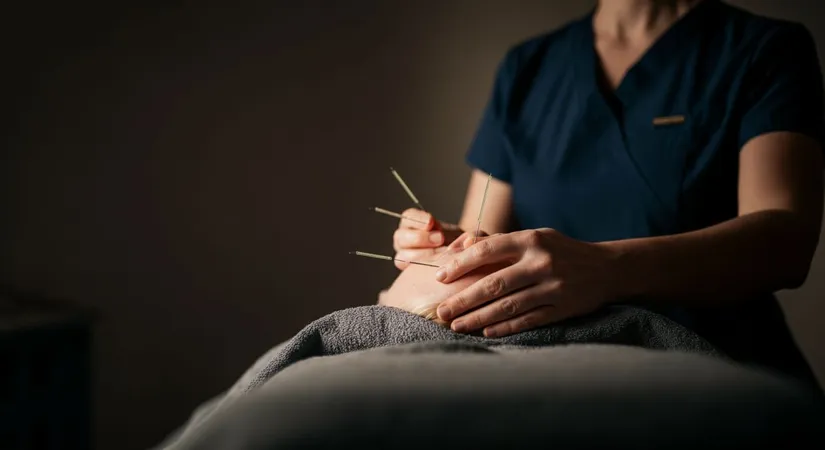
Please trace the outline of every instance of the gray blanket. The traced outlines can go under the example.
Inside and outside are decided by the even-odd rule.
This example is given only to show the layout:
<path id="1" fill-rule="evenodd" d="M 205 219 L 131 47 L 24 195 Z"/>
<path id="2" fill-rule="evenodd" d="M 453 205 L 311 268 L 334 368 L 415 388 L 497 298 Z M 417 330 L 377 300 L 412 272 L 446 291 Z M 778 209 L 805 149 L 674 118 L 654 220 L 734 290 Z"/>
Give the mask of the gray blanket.
<path id="1" fill-rule="evenodd" d="M 642 309 L 623 306 L 610 307 L 585 317 L 506 337 L 490 339 L 482 336 L 459 334 L 426 319 L 399 309 L 381 306 L 365 306 L 336 311 L 311 323 L 290 339 L 276 346 L 259 358 L 229 390 L 200 406 L 194 413 L 187 424 L 171 436 L 158 448 L 175 449 L 191 436 L 196 435 L 208 418 L 218 411 L 228 408 L 238 399 L 250 395 L 268 381 L 277 379 L 279 373 L 299 362 L 313 358 L 355 352 L 362 350 L 419 343 L 417 347 L 404 346 L 407 355 L 411 351 L 469 353 L 488 352 L 493 347 L 503 349 L 522 349 L 570 344 L 614 344 L 719 357 L 724 357 L 713 346 L 695 333 L 664 316 Z"/>
<path id="2" fill-rule="evenodd" d="M 434 341 L 452 350 L 465 350 L 470 351 L 488 346 L 506 346 L 529 347 L 579 343 L 619 344 L 654 349 L 682 351 L 717 356 L 722 356 L 711 344 L 693 332 L 663 316 L 643 309 L 625 306 L 609 307 L 594 314 L 555 325 L 500 338 L 492 339 L 474 335 L 459 334 L 423 318 L 395 308 L 379 306 L 365 306 L 336 311 L 311 323 L 289 340 L 278 347 L 279 351 L 272 353 L 245 387 L 247 391 L 256 388 L 293 363 L 312 357 L 340 354 L 359 350 L 425 341 Z"/>

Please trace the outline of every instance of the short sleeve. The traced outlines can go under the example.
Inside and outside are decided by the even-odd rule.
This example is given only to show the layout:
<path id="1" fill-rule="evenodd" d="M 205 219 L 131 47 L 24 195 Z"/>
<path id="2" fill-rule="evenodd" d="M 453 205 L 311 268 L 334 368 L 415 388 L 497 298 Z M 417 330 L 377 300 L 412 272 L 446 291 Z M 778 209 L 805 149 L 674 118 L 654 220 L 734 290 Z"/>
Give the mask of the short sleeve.
<path id="1" fill-rule="evenodd" d="M 506 182 L 511 182 L 512 173 L 511 153 L 505 133 L 505 125 L 508 101 L 512 86 L 515 81 L 515 71 L 513 54 L 512 49 L 498 66 L 493 87 L 480 123 L 465 158 L 467 163 L 472 167 L 490 174 L 497 179 Z"/>
<path id="2" fill-rule="evenodd" d="M 825 99 L 823 95 L 823 82 L 820 65 L 814 41 L 807 29 L 797 24 L 786 24 L 772 32 L 758 50 L 749 69 L 748 80 L 744 85 L 746 98 L 744 113 L 741 119 L 738 140 L 740 150 L 750 140 L 762 134 L 778 131 L 798 132 L 814 138 L 822 145 L 825 138 Z"/>

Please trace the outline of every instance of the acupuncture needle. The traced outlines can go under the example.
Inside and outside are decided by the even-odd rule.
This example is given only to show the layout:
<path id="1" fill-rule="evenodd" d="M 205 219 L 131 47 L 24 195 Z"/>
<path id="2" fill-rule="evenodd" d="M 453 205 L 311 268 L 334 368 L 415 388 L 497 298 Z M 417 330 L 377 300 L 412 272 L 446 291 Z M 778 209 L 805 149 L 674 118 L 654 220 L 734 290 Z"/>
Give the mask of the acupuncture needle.
<path id="1" fill-rule="evenodd" d="M 417 265 L 439 268 L 440 266 L 432 264 L 420 262 L 403 260 L 394 258 L 389 256 L 370 253 L 358 251 L 348 252 L 353 255 L 383 260 L 400 262 Z"/>
<path id="2" fill-rule="evenodd" d="M 426 225 L 428 224 L 428 222 L 420 220 L 404 215 L 378 207 L 370 207 L 369 209 L 379 213 L 394 217 L 419 223 Z"/>
<path id="3" fill-rule="evenodd" d="M 491 172 L 488 177 L 484 191 L 482 200 L 479 211 L 477 222 L 477 226 L 475 234 L 473 237 L 473 244 L 475 244 L 477 240 L 480 230 L 484 208 L 486 201 L 488 191 L 492 177 Z"/>
<path id="4" fill-rule="evenodd" d="M 398 172 L 391 167 L 390 166 L 390 170 L 399 183 L 416 206 L 419 210 L 426 211 L 411 190 L 398 173 Z"/>

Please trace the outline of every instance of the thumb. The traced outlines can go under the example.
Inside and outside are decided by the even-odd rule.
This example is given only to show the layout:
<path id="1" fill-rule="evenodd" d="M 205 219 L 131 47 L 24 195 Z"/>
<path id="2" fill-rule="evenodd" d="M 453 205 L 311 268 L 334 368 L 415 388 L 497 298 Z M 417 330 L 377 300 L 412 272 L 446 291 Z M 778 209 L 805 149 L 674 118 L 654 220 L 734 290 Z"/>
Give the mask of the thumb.
<path id="1" fill-rule="evenodd" d="M 479 231 L 477 236 L 475 232 L 464 233 L 468 236 L 462 236 L 463 239 L 459 239 L 461 247 L 458 248 L 463 249 L 467 249 L 478 241 L 489 237 L 489 235 L 483 231 Z"/>
<path id="2" fill-rule="evenodd" d="M 460 235 L 454 240 L 452 241 L 448 247 L 449 250 L 461 250 L 465 248 L 464 241 L 469 238 L 472 234 L 468 232 L 465 232 Z"/>

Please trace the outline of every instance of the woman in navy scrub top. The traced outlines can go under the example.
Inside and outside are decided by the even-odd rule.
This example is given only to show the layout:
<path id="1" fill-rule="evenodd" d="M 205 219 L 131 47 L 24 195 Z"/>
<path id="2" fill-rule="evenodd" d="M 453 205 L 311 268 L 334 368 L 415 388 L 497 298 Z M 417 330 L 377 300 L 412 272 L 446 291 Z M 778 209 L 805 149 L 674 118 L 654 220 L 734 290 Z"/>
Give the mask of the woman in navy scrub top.
<path id="1" fill-rule="evenodd" d="M 773 291 L 800 286 L 806 279 L 819 236 L 823 202 L 823 93 L 821 72 L 813 38 L 802 25 L 758 16 L 718 1 L 605 0 L 590 14 L 562 28 L 515 45 L 500 63 L 489 103 L 466 159 L 473 169 L 459 228 L 473 231 L 488 173 L 493 175 L 482 224 L 485 235 L 476 241 L 449 231 L 423 211 L 410 210 L 405 213 L 430 222 L 427 226 L 403 220 L 393 239 L 399 259 L 414 260 L 447 244 L 468 248 L 435 274 L 445 284 L 480 266 L 496 262 L 512 263 L 444 302 L 437 313 L 458 332 L 482 331 L 489 337 L 503 336 L 579 316 L 611 303 L 635 303 L 663 313 L 699 333 L 734 358 L 811 379 L 811 372 L 791 337 Z"/>

